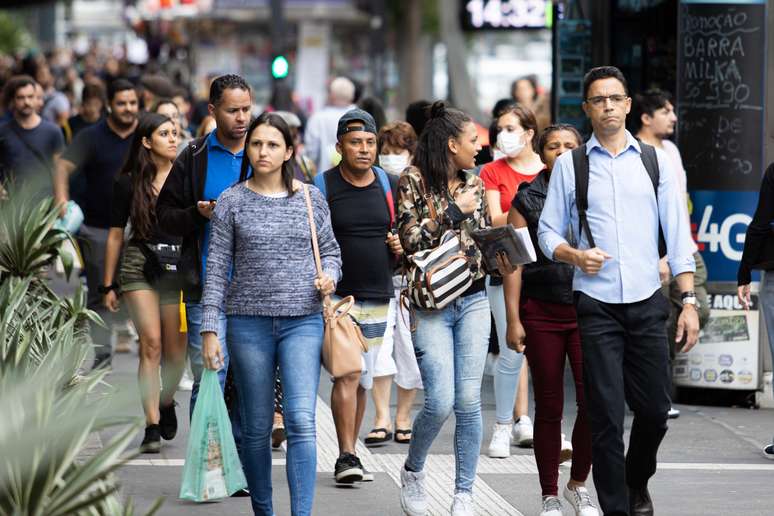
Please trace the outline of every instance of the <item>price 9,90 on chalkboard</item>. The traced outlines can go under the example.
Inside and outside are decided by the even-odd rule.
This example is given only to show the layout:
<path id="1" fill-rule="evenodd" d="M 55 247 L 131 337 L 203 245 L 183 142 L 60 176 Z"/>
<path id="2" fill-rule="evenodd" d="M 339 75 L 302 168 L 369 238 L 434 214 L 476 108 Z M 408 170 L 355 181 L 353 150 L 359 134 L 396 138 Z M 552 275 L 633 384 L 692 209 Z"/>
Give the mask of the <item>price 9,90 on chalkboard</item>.
<path id="1" fill-rule="evenodd" d="M 695 190 L 757 190 L 763 165 L 765 52 L 765 3 L 759 2 L 699 3 L 683 0 L 680 7 L 680 28 L 678 84 L 678 137 L 690 189 Z"/>

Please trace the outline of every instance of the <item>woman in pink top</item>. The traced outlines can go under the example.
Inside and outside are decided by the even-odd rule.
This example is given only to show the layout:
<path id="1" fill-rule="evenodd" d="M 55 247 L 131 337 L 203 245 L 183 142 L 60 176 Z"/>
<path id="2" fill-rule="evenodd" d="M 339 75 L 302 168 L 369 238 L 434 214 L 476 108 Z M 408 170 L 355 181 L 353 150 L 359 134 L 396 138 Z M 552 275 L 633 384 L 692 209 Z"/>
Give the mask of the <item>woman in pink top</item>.
<path id="1" fill-rule="evenodd" d="M 483 166 L 480 174 L 485 187 L 485 193 L 493 225 L 497 226 L 506 224 L 511 202 L 521 183 L 532 181 L 545 166 L 536 151 L 538 135 L 535 115 L 527 108 L 520 104 L 513 103 L 507 105 L 498 112 L 496 120 L 497 136 L 495 148 L 505 156 Z M 511 437 L 520 446 L 531 446 L 533 438 L 532 423 L 528 415 L 528 377 L 526 371 L 520 376 L 524 355 L 509 349 L 506 344 L 506 332 L 507 324 L 502 282 L 500 278 L 487 278 L 487 291 L 498 337 L 500 351 L 494 375 L 494 385 L 496 405 L 496 422 L 489 448 L 489 457 L 504 458 L 510 456 Z"/>

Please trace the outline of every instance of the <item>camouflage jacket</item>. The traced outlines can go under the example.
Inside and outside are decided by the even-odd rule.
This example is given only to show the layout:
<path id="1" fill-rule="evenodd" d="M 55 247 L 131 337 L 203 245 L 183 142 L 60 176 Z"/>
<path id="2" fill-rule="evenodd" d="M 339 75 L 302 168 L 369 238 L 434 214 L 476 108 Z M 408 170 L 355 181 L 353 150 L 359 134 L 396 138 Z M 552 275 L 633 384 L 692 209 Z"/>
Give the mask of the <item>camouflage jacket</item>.
<path id="1" fill-rule="evenodd" d="M 477 280 L 485 276 L 486 272 L 483 268 L 481 253 L 470 235 L 473 231 L 490 227 L 491 223 L 484 193 L 483 181 L 472 173 L 461 171 L 460 177 L 463 181 L 451 195 L 455 197 L 459 193 L 473 189 L 478 193 L 479 206 L 473 213 L 455 224 L 448 209 L 452 199 L 448 194 L 443 196 L 433 195 L 433 200 L 440 222 L 431 218 L 430 211 L 424 198 L 420 170 L 413 166 L 406 169 L 401 175 L 398 186 L 397 210 L 397 225 L 402 247 L 407 256 L 422 250 L 437 246 L 442 234 L 449 229 L 457 230 L 464 253 L 468 256 L 473 279 Z"/>

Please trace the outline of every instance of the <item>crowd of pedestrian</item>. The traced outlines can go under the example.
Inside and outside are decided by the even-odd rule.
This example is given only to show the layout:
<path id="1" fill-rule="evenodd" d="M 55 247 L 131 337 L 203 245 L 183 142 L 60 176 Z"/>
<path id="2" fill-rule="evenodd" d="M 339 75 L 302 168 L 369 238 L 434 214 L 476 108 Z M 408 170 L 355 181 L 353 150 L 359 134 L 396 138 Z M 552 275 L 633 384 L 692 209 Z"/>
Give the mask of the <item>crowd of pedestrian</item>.
<path id="1" fill-rule="evenodd" d="M 482 441 L 481 388 L 492 336 L 497 357 L 493 370 L 496 420 L 489 436 L 488 456 L 508 458 L 512 445 L 534 446 L 544 516 L 562 515 L 561 494 L 579 516 L 600 514 L 585 484 L 591 472 L 604 515 L 647 515 L 654 511 L 648 488 L 669 417 L 678 417 L 670 402 L 670 357 L 691 350 L 708 315 L 705 266 L 690 233 L 686 178 L 678 148 L 670 141 L 676 119 L 670 96 L 658 89 L 632 95 L 621 72 L 613 67 L 594 68 L 585 75 L 583 108 L 593 130 L 586 142 L 572 125 L 552 125 L 534 79 L 515 80 L 512 97 L 496 103 L 488 142 L 479 141 L 480 127 L 465 113 L 441 102 L 414 101 L 402 120 L 386 121 L 378 102 L 358 100 L 356 84 L 344 76 L 329 81 L 327 105 L 308 117 L 277 95 L 269 109 L 256 116 L 251 86 L 239 75 L 225 74 L 212 80 L 204 112 L 197 117 L 189 92 L 161 73 L 124 78 L 114 63 L 75 75 L 42 59 L 20 61 L 4 80 L 0 149 L 0 170 L 11 196 L 17 187 L 53 197 L 65 218 L 75 205 L 84 215 L 78 234 L 89 305 L 108 323 L 91 329 L 97 367 L 110 367 L 114 345 L 111 327 L 130 317 L 139 340 L 138 380 L 146 423 L 142 451 L 156 454 L 177 432 L 175 393 L 188 361 L 192 373 L 191 414 L 204 368 L 215 370 L 228 399 L 233 431 L 248 485 L 254 513 L 272 515 L 271 446 L 287 440 L 287 474 L 293 515 L 312 513 L 316 478 L 316 404 L 328 305 L 354 297 L 348 312 L 367 345 L 358 372 L 331 378 L 331 408 L 340 450 L 333 473 L 340 484 L 374 481 L 356 453 L 369 394 L 376 412 L 363 441 L 370 447 L 393 441 L 409 445 L 400 474 L 400 506 L 410 516 L 428 514 L 426 457 L 450 414 L 455 416 L 455 480 L 451 514 L 474 515 L 474 485 Z M 768 170 L 739 273 L 739 299 L 749 304 L 750 270 L 774 263 L 769 244 L 773 180 Z M 475 232 L 508 224 L 528 230 L 538 259 L 533 263 L 487 265 Z M 562 432 L 565 363 L 570 362 L 578 411 L 569 440 Z M 628 448 L 624 453 L 623 424 L 626 405 L 635 413 Z M 559 464 L 573 458 L 568 484 L 558 486 Z M 412 422 L 412 404 L 418 389 L 424 391 L 422 406 Z M 534 428 L 527 404 L 530 378 L 534 389 Z M 763 296 L 774 297 L 774 283 L 765 280 Z M 397 410 L 389 412 L 393 383 L 397 391 Z"/>

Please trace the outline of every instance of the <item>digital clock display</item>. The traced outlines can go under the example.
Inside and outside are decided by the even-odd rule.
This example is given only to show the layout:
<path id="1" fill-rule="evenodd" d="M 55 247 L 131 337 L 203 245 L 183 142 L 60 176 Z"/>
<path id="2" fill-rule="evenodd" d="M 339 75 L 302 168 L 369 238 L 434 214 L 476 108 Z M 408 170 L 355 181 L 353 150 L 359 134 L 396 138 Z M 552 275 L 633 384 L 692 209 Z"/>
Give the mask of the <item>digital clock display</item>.
<path id="1" fill-rule="evenodd" d="M 497 29 L 544 28 L 551 26 L 551 0 L 462 0 L 461 16 L 462 26 L 468 30 Z"/>

